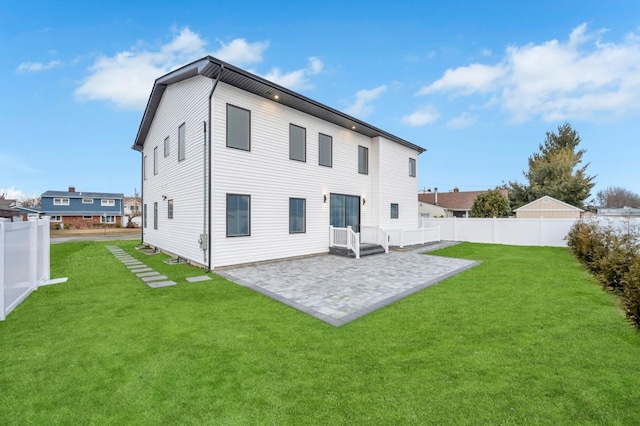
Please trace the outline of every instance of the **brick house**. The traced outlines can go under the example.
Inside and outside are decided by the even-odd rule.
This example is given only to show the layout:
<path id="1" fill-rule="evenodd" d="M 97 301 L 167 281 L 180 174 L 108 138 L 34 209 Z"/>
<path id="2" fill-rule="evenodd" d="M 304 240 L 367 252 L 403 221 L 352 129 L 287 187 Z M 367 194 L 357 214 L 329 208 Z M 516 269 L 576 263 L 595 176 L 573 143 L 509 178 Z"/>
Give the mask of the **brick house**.
<path id="1" fill-rule="evenodd" d="M 41 195 L 41 212 L 51 217 L 51 227 L 55 229 L 68 226 L 78 229 L 83 229 L 102 226 L 122 226 L 124 210 L 124 194 L 117 193 L 77 192 L 75 187 L 69 187 L 68 191 L 47 191 Z"/>

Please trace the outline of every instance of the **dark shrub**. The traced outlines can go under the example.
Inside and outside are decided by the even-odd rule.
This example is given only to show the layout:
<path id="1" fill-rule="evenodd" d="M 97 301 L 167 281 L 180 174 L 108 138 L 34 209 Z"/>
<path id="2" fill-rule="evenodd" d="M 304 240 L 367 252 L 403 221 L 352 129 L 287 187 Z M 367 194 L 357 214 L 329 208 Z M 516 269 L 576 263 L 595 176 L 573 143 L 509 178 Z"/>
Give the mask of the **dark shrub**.
<path id="1" fill-rule="evenodd" d="M 640 328 L 640 257 L 636 257 L 630 269 L 627 282 L 623 294 L 625 310 L 629 318 L 633 321 L 636 326 Z"/>

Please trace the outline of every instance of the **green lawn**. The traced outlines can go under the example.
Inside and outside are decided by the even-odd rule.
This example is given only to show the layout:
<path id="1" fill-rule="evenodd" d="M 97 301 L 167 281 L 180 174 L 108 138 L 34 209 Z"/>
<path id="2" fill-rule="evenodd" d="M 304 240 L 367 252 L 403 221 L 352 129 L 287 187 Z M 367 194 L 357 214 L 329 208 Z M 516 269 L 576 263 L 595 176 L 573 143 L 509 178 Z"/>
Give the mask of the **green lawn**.
<path id="1" fill-rule="evenodd" d="M 640 417 L 640 334 L 628 324 L 614 297 L 603 291 L 566 249 L 467 244 L 450 247 L 435 254 L 483 261 L 481 265 L 341 327 L 336 328 L 250 290 L 215 276 L 213 281 L 190 284 L 183 279 L 203 272 L 188 266 L 162 264 L 162 255 L 148 256 L 134 250 L 135 242 L 121 241 L 116 244 L 178 282 L 176 287 L 149 289 L 103 247 L 109 243 L 80 242 L 51 246 L 52 277 L 69 276 L 69 282 L 39 289 L 0 324 L 0 424 L 219 424 L 373 424 L 638 424 Z"/>

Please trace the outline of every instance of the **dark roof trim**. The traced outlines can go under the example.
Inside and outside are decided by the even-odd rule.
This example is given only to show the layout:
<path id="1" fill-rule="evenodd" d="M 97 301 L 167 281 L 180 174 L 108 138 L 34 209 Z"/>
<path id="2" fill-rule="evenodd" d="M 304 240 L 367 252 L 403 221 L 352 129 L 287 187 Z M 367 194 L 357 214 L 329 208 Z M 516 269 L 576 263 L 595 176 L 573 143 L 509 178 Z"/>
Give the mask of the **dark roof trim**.
<path id="1" fill-rule="evenodd" d="M 155 82 L 149 99 L 132 149 L 141 151 L 162 96 L 168 85 L 199 75 L 211 78 L 216 77 L 222 66 L 225 70 L 220 77 L 220 81 L 248 92 L 319 118 L 326 121 L 372 138 L 380 136 L 415 150 L 419 153 L 424 153 L 425 149 L 355 118 L 276 84 L 211 56 L 208 56 L 171 72 L 159 78 Z M 278 100 L 273 99 L 278 94 Z"/>

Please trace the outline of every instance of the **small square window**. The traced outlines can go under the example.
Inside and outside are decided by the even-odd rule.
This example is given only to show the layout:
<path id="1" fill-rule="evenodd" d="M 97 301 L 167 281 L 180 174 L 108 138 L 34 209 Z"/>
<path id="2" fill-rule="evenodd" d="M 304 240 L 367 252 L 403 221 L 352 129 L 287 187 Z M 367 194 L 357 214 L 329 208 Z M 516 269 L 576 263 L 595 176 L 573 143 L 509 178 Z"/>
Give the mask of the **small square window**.
<path id="1" fill-rule="evenodd" d="M 395 203 L 391 203 L 390 213 L 390 217 L 393 219 L 395 219 L 399 218 L 399 204 Z"/>

